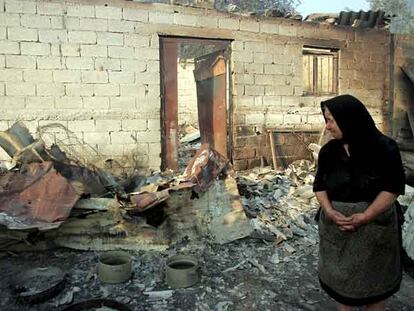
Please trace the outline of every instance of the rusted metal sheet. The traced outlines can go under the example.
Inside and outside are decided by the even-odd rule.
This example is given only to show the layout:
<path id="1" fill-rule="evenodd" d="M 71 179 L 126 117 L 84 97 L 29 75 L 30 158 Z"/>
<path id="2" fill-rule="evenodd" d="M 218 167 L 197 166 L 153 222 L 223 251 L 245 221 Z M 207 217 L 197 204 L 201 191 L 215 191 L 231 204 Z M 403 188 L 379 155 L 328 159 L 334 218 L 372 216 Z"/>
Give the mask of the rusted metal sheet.
<path id="1" fill-rule="evenodd" d="M 195 59 L 195 67 L 194 74 L 197 86 L 197 95 L 198 115 L 201 138 L 201 142 L 209 144 L 218 152 L 227 158 L 227 122 L 226 99 L 226 60 L 224 51 L 219 51 Z"/>
<path id="2" fill-rule="evenodd" d="M 197 152 L 195 156 L 192 158 L 184 172 L 184 178 L 189 181 L 195 184 L 194 190 L 197 192 L 204 192 L 214 181 L 223 171 L 224 169 L 228 167 L 229 163 L 228 159 L 223 156 L 219 153 L 213 149 L 207 144 L 203 144 Z"/>
<path id="3" fill-rule="evenodd" d="M 174 41 L 161 39 L 161 74 L 162 96 L 162 105 L 161 109 L 162 113 L 162 148 L 163 146 L 162 155 L 162 169 L 178 170 L 178 111 L 177 66 L 177 43 Z"/>
<path id="4" fill-rule="evenodd" d="M 148 192 L 135 195 L 131 197 L 131 202 L 135 204 L 135 208 L 131 209 L 131 211 L 136 212 L 142 212 L 151 208 L 168 199 L 169 198 L 169 194 L 168 189 L 156 192 Z"/>
<path id="5" fill-rule="evenodd" d="M 10 172 L 0 178 L 0 223 L 6 226 L 10 229 L 27 229 L 31 228 L 48 229 L 59 226 L 69 215 L 72 208 L 79 198 L 79 197 L 70 183 L 54 169 L 52 162 L 44 162 L 40 163 L 33 163 L 23 166 L 19 172 Z"/>

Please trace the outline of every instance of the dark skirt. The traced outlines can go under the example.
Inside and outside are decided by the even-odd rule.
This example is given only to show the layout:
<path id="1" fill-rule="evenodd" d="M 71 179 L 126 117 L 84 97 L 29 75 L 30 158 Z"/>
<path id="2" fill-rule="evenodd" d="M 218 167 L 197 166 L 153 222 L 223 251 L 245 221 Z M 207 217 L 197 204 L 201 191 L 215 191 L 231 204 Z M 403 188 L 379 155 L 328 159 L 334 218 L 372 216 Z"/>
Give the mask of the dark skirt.
<path id="1" fill-rule="evenodd" d="M 402 278 L 401 257 L 401 242 L 396 207 L 395 205 L 377 217 L 374 221 L 360 227 L 354 232 L 344 232 L 339 230 L 338 226 L 321 211 L 318 222 L 320 239 L 319 256 L 319 279 L 322 287 L 333 299 L 345 305 L 356 306 L 376 303 L 387 298 L 399 290 Z M 368 206 L 366 202 L 351 203 L 339 202 L 332 202 L 333 208 L 346 216 L 365 211 Z"/>

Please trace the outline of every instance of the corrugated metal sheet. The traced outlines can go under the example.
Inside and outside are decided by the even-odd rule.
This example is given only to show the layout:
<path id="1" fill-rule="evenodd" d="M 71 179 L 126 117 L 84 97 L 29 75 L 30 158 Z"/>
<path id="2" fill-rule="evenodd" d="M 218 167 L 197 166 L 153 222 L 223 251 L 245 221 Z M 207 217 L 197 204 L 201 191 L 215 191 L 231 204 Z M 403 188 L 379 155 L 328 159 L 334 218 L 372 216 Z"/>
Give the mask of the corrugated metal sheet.
<path id="1" fill-rule="evenodd" d="M 341 11 L 336 23 L 337 25 L 350 26 L 360 28 L 382 28 L 387 25 L 388 25 L 389 19 L 386 18 L 384 11 L 379 10 L 377 11 L 366 11 L 368 12 L 362 11 L 356 12 L 352 11 L 346 12 L 348 11 Z"/>
<path id="2" fill-rule="evenodd" d="M 357 28 L 388 28 L 390 21 L 387 15 L 386 17 L 384 12 L 380 10 L 376 11 L 362 11 L 362 10 L 358 12 L 354 11 L 340 11 L 339 16 L 334 14 L 317 14 L 319 13 L 312 14 L 306 17 L 305 21 L 339 25 L 344 26 L 349 26 Z"/>

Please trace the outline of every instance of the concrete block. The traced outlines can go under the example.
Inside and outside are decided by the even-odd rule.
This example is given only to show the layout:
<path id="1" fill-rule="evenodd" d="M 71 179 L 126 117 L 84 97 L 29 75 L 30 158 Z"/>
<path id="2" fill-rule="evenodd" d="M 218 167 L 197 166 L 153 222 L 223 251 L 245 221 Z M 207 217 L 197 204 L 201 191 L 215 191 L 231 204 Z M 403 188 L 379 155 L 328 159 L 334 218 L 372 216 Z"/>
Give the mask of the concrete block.
<path id="1" fill-rule="evenodd" d="M 151 34 L 150 47 L 153 48 L 159 48 L 159 35 L 157 34 L 153 34 L 152 36 Z"/>
<path id="2" fill-rule="evenodd" d="M 65 29 L 64 21 L 64 17 L 62 16 L 52 16 L 50 17 L 51 21 L 51 25 L 52 29 Z"/>
<path id="3" fill-rule="evenodd" d="M 34 83 L 22 82 L 21 83 L 15 82 L 7 82 L 6 85 L 6 95 L 15 96 L 34 96 L 35 94 L 35 85 Z"/>
<path id="4" fill-rule="evenodd" d="M 83 107 L 83 102 L 81 97 L 73 97 L 65 96 L 63 97 L 59 97 L 55 99 L 55 103 L 56 109 L 74 109 L 72 110 L 78 109 L 82 109 Z M 79 131 L 79 129 L 76 130 Z"/>
<path id="5" fill-rule="evenodd" d="M 261 41 L 248 41 L 244 42 L 244 49 L 253 52 L 262 52 L 262 53 L 267 51 L 267 46 L 265 42 Z"/>
<path id="6" fill-rule="evenodd" d="M 266 96 L 270 95 L 270 96 L 274 95 L 278 95 L 293 96 L 293 87 L 288 85 L 280 85 L 276 86 L 266 86 L 265 89 L 265 94 Z"/>
<path id="7" fill-rule="evenodd" d="M 240 20 L 237 18 L 231 18 L 219 17 L 218 22 L 218 27 L 222 29 L 239 30 L 240 28 Z"/>
<path id="8" fill-rule="evenodd" d="M 91 57 L 67 57 L 65 63 L 67 69 L 89 70 L 93 70 L 94 68 L 94 59 Z"/>
<path id="9" fill-rule="evenodd" d="M 120 59 L 100 58 L 96 58 L 95 61 L 95 70 L 101 71 L 106 70 L 113 70 L 117 71 L 121 70 L 121 61 Z"/>
<path id="10" fill-rule="evenodd" d="M 245 42 L 241 41 L 236 41 L 236 40 L 231 42 L 231 50 L 234 51 L 242 51 L 244 50 Z"/>
<path id="11" fill-rule="evenodd" d="M 151 48 L 141 48 L 137 47 L 133 50 L 135 50 L 135 58 L 138 59 L 143 60 L 141 59 L 148 60 L 159 60 L 160 58 L 159 53 L 159 49 Z"/>
<path id="12" fill-rule="evenodd" d="M 54 70 L 53 73 L 53 81 L 56 82 L 61 82 L 78 83 L 81 81 L 80 72 L 79 70 Z"/>
<path id="13" fill-rule="evenodd" d="M 1 55 L 0 53 L 0 68 L 5 68 L 6 66 L 6 60 L 5 55 Z"/>
<path id="14" fill-rule="evenodd" d="M 138 97 L 137 99 L 136 97 L 136 102 L 137 110 L 143 113 L 155 115 L 159 115 L 160 111 L 160 99 L 158 98 L 159 99 L 153 98 L 155 99 L 142 98 Z"/>
<path id="15" fill-rule="evenodd" d="M 149 11 L 149 23 L 160 24 L 173 24 L 174 19 L 174 15 L 173 13 L 169 13 L 157 11 Z"/>
<path id="16" fill-rule="evenodd" d="M 102 156 L 106 156 L 111 158 L 115 157 L 119 157 L 124 155 L 123 150 L 119 145 L 105 144 L 99 144 L 97 145 L 98 153 Z"/>
<path id="17" fill-rule="evenodd" d="M 273 76 L 271 75 L 267 75 L 258 74 L 254 75 L 254 83 L 257 85 L 273 85 Z"/>
<path id="18" fill-rule="evenodd" d="M 282 102 L 282 97 L 280 96 L 264 96 L 263 99 L 263 105 L 267 107 L 280 107 Z"/>
<path id="19" fill-rule="evenodd" d="M 86 120 L 72 120 L 68 122 L 68 129 L 73 132 L 81 132 L 94 133 L 98 132 L 95 129 L 95 120 L 88 119 Z"/>
<path id="20" fill-rule="evenodd" d="M 127 33 L 134 32 L 135 28 L 135 22 L 122 20 L 108 20 L 108 31 L 110 32 L 114 32 Z"/>
<path id="21" fill-rule="evenodd" d="M 41 56 L 50 55 L 50 44 L 48 43 L 28 42 L 21 42 L 21 54 L 24 55 L 39 55 Z"/>
<path id="22" fill-rule="evenodd" d="M 131 71 L 139 73 L 146 71 L 147 67 L 147 65 L 141 60 L 122 59 L 121 62 L 121 67 L 122 71 Z"/>
<path id="23" fill-rule="evenodd" d="M 36 29 L 30 29 L 18 27 L 11 27 L 7 29 L 8 35 L 8 39 L 12 41 L 37 41 L 38 39 L 38 33 Z"/>
<path id="24" fill-rule="evenodd" d="M 247 74 L 263 74 L 264 72 L 264 64 L 260 64 L 252 63 L 250 64 L 245 64 L 244 66 L 246 75 Z"/>
<path id="25" fill-rule="evenodd" d="M 149 36 L 137 34 L 125 34 L 125 46 L 134 47 L 149 47 L 150 45 L 150 41 L 151 37 Z"/>
<path id="26" fill-rule="evenodd" d="M 274 57 L 273 61 L 275 64 L 279 64 L 288 65 L 294 63 L 294 59 L 295 55 L 283 55 L 275 54 Z"/>
<path id="27" fill-rule="evenodd" d="M 108 83 L 108 73 L 105 71 L 99 71 L 93 70 L 95 71 L 83 71 L 81 75 L 81 81 L 84 83 Z"/>
<path id="28" fill-rule="evenodd" d="M 250 113 L 246 115 L 246 124 L 264 124 L 265 120 L 265 115 L 262 113 Z"/>
<path id="29" fill-rule="evenodd" d="M 161 132 L 159 131 L 138 131 L 137 134 L 137 141 L 143 143 L 143 142 L 150 143 L 159 143 L 161 139 Z"/>
<path id="30" fill-rule="evenodd" d="M 161 149 L 161 143 L 159 142 L 157 143 L 149 143 L 148 145 L 148 149 L 149 149 L 148 153 L 150 156 L 150 158 L 154 158 L 152 157 L 156 156 L 160 157 L 162 152 Z"/>
<path id="31" fill-rule="evenodd" d="M 124 96 L 122 93 L 122 84 L 121 87 L 121 96 L 119 97 L 114 97 L 110 98 L 110 109 L 117 109 L 130 110 L 135 109 L 135 98 L 133 97 Z"/>
<path id="32" fill-rule="evenodd" d="M 41 57 L 38 57 L 37 60 L 37 68 L 40 69 L 63 69 L 65 68 L 63 59 L 61 57 L 53 56 L 45 56 Z"/>
<path id="33" fill-rule="evenodd" d="M 52 71 L 48 70 L 32 70 L 28 69 L 30 70 L 24 70 L 23 73 L 23 78 L 25 82 L 37 82 L 35 83 L 41 82 L 45 82 L 50 83 L 53 81 L 52 76 Z"/>
<path id="34" fill-rule="evenodd" d="M 72 43 L 95 44 L 97 43 L 97 39 L 96 32 L 90 31 L 69 31 L 68 34 L 69 42 Z"/>
<path id="35" fill-rule="evenodd" d="M 199 16 L 197 20 L 196 26 L 198 27 L 207 28 L 214 28 L 212 29 L 218 28 L 218 17 L 211 15 L 207 16 Z"/>
<path id="36" fill-rule="evenodd" d="M 122 122 L 122 130 L 125 131 L 143 131 L 147 130 L 147 121 L 144 119 L 123 119 Z"/>
<path id="37" fill-rule="evenodd" d="M 96 120 L 95 121 L 95 131 L 98 132 L 117 132 L 121 131 L 121 120 L 113 120 L 115 119 L 107 120 L 102 120 L 98 119 Z"/>
<path id="38" fill-rule="evenodd" d="M 135 82 L 135 73 L 131 71 L 129 72 L 109 72 L 109 81 L 110 83 L 127 84 L 134 84 Z"/>
<path id="39" fill-rule="evenodd" d="M 93 45 L 81 45 L 80 49 L 81 57 L 104 57 L 104 58 L 108 56 L 108 50 L 107 46 Z"/>
<path id="40" fill-rule="evenodd" d="M 38 31 L 39 37 L 39 42 L 52 43 L 64 43 L 68 41 L 67 32 L 64 30 L 40 30 Z"/>
<path id="41" fill-rule="evenodd" d="M 39 83 L 37 84 L 36 85 L 36 95 L 39 96 L 64 96 L 65 92 L 65 88 L 63 84 L 47 83 Z"/>
<path id="42" fill-rule="evenodd" d="M 156 60 L 150 60 L 146 62 L 146 72 L 153 72 L 160 73 L 160 61 Z"/>
<path id="43" fill-rule="evenodd" d="M 3 109 L 8 110 L 12 109 L 13 110 L 21 109 L 25 108 L 26 98 L 21 96 L 0 96 L 0 107 Z"/>
<path id="44" fill-rule="evenodd" d="M 111 132 L 110 134 L 111 140 L 111 144 L 118 145 L 128 144 L 132 144 L 137 142 L 137 136 L 135 131 L 118 131 L 116 132 Z"/>
<path id="45" fill-rule="evenodd" d="M 69 83 L 65 85 L 65 93 L 66 95 L 71 97 L 86 96 L 93 96 L 94 91 L 94 87 L 93 84 L 83 84 Z"/>
<path id="46" fill-rule="evenodd" d="M 253 53 L 249 51 L 234 51 L 234 54 L 233 52 L 232 56 L 235 62 L 253 63 L 254 59 L 253 58 Z"/>
<path id="47" fill-rule="evenodd" d="M 80 19 L 79 17 L 75 17 L 65 16 L 64 21 L 65 29 L 70 30 L 79 30 L 80 28 Z"/>
<path id="48" fill-rule="evenodd" d="M 6 27 L 0 27 L 0 40 L 5 40 L 7 37 L 7 31 Z"/>
<path id="49" fill-rule="evenodd" d="M 282 125 L 284 122 L 284 118 L 282 113 L 270 113 L 266 115 L 266 121 L 267 125 Z"/>
<path id="50" fill-rule="evenodd" d="M 63 15 L 65 11 L 64 9 L 64 5 L 60 3 L 40 2 L 38 2 L 37 5 L 37 14 L 44 15 Z"/>
<path id="51" fill-rule="evenodd" d="M 31 56 L 11 55 L 6 55 L 6 67 L 9 68 L 15 68 L 32 69 L 36 68 L 36 58 L 35 56 Z"/>
<path id="52" fill-rule="evenodd" d="M 143 97 L 145 93 L 144 88 L 136 84 L 121 84 L 120 86 L 121 96 L 127 97 L 132 96 L 141 96 Z"/>
<path id="53" fill-rule="evenodd" d="M 260 95 L 265 95 L 265 91 L 264 86 L 254 85 L 246 85 L 245 88 L 245 93 L 247 96 L 251 95 L 255 96 Z"/>
<path id="54" fill-rule="evenodd" d="M 128 58 L 126 59 L 134 58 L 135 56 L 133 47 L 129 47 L 109 46 L 108 49 L 108 56 L 111 58 Z"/>
<path id="55" fill-rule="evenodd" d="M 270 34 L 279 34 L 279 25 L 271 23 L 263 22 L 260 25 L 260 31 L 261 33 Z"/>
<path id="56" fill-rule="evenodd" d="M 269 53 L 254 52 L 254 63 L 271 64 L 273 61 L 273 54 Z"/>
<path id="57" fill-rule="evenodd" d="M 94 86 L 94 96 L 119 96 L 120 94 L 120 86 L 117 84 L 97 84 L 95 85 Z"/>
<path id="58" fill-rule="evenodd" d="M 1 14 L 0 15 L 0 26 L 5 27 L 20 27 L 20 18 L 19 14 L 3 13 Z"/>
<path id="59" fill-rule="evenodd" d="M 196 27 L 197 25 L 198 19 L 199 17 L 195 15 L 184 14 L 180 13 L 176 13 L 175 15 L 174 13 L 174 24 L 179 25 L 185 26 Z"/>
<path id="60" fill-rule="evenodd" d="M 64 44 L 62 44 L 61 47 L 62 56 L 80 56 L 80 44 L 76 44 L 66 43 Z"/>
<path id="61" fill-rule="evenodd" d="M 86 18 L 81 18 L 79 22 L 79 30 L 83 30 L 88 31 L 88 30 L 93 31 L 107 31 L 108 29 L 108 20 L 104 19 Z"/>
<path id="62" fill-rule="evenodd" d="M 161 131 L 161 122 L 159 118 L 155 118 L 157 119 L 147 119 L 147 126 L 149 131 Z"/>
<path id="63" fill-rule="evenodd" d="M 30 28 L 50 28 L 51 26 L 51 21 L 50 17 L 46 16 L 34 15 L 25 14 L 21 16 L 21 22 L 20 20 L 21 26 L 22 26 Z"/>
<path id="64" fill-rule="evenodd" d="M 36 12 L 36 2 L 29 1 L 13 0 L 6 0 L 5 3 L 5 11 L 9 13 L 18 13 L 35 14 Z"/>
<path id="65" fill-rule="evenodd" d="M 297 27 L 293 26 L 281 25 L 279 25 L 279 35 L 283 36 L 287 36 L 291 37 L 293 36 L 297 36 Z"/>
<path id="66" fill-rule="evenodd" d="M 0 81 L 5 82 L 23 82 L 23 71 L 18 69 L 0 69 Z"/>
<path id="67" fill-rule="evenodd" d="M 284 73 L 285 67 L 284 65 L 278 64 L 265 64 L 264 67 L 264 73 L 267 74 L 272 74 L 281 75 Z"/>
<path id="68" fill-rule="evenodd" d="M 254 75 L 248 74 L 234 74 L 233 80 L 235 84 L 244 84 L 242 85 L 249 84 L 254 84 Z"/>
<path id="69" fill-rule="evenodd" d="M 97 35 L 97 41 L 98 45 L 117 46 L 123 46 L 124 44 L 124 38 L 123 34 L 115 33 L 102 32 L 98 32 Z"/>
<path id="70" fill-rule="evenodd" d="M 27 97 L 26 102 L 26 108 L 29 109 L 54 109 L 55 107 L 55 98 L 50 96 L 45 96 L 47 97 Z"/>
<path id="71" fill-rule="evenodd" d="M 0 41 L 0 53 L 5 54 L 20 54 L 20 47 L 19 42 L 5 41 Z"/>
<path id="72" fill-rule="evenodd" d="M 5 96 L 5 83 L 0 83 L 0 96 Z"/>
<path id="73" fill-rule="evenodd" d="M 98 110 L 108 110 L 110 106 L 109 103 L 109 98 L 107 97 L 99 97 L 93 96 L 95 97 L 83 97 L 83 104 L 85 109 Z"/>
<path id="74" fill-rule="evenodd" d="M 142 73 L 136 73 L 135 77 L 137 85 L 138 84 L 144 85 L 149 84 L 160 84 L 160 75 L 157 73 L 144 72 Z"/>
<path id="75" fill-rule="evenodd" d="M 255 102 L 255 97 L 253 96 L 235 96 L 234 98 L 234 102 L 237 106 L 242 107 L 253 107 Z"/>
<path id="76" fill-rule="evenodd" d="M 122 19 L 122 8 L 110 6 L 96 6 L 95 9 L 95 14 L 97 18 L 112 19 Z"/>
<path id="77" fill-rule="evenodd" d="M 103 132 L 99 133 L 93 132 L 84 132 L 83 135 L 83 140 L 85 144 L 93 145 L 104 144 L 110 144 L 110 137 L 109 132 Z"/>
<path id="78" fill-rule="evenodd" d="M 67 6 L 66 10 L 67 12 L 67 16 L 84 17 L 95 17 L 95 8 L 94 6 L 82 5 L 73 5 L 68 3 Z"/>
<path id="79" fill-rule="evenodd" d="M 253 20 L 249 20 L 243 19 L 240 22 L 240 29 L 241 31 L 258 32 L 260 31 L 260 26 L 259 22 Z"/>
<path id="80" fill-rule="evenodd" d="M 132 8 L 123 8 L 123 19 L 125 20 L 142 22 L 147 23 L 149 19 L 149 12 L 145 10 L 143 10 Z"/>

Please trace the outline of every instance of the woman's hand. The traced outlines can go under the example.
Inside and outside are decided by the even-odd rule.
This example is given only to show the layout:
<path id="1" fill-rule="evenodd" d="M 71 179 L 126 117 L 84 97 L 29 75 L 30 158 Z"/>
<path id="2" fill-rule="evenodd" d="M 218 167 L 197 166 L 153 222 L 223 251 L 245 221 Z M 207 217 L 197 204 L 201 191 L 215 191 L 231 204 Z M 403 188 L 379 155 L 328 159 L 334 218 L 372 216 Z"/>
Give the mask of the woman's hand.
<path id="1" fill-rule="evenodd" d="M 353 226 L 352 219 L 351 217 L 347 217 L 345 216 L 341 213 L 332 208 L 328 208 L 324 210 L 324 211 L 327 217 L 331 219 L 333 222 L 339 226 L 340 230 L 345 231 L 355 229 L 351 227 Z"/>
<path id="2" fill-rule="evenodd" d="M 356 228 L 357 228 L 363 225 L 368 223 L 370 220 L 366 214 L 367 213 L 358 213 L 351 215 L 351 224 Z"/>

